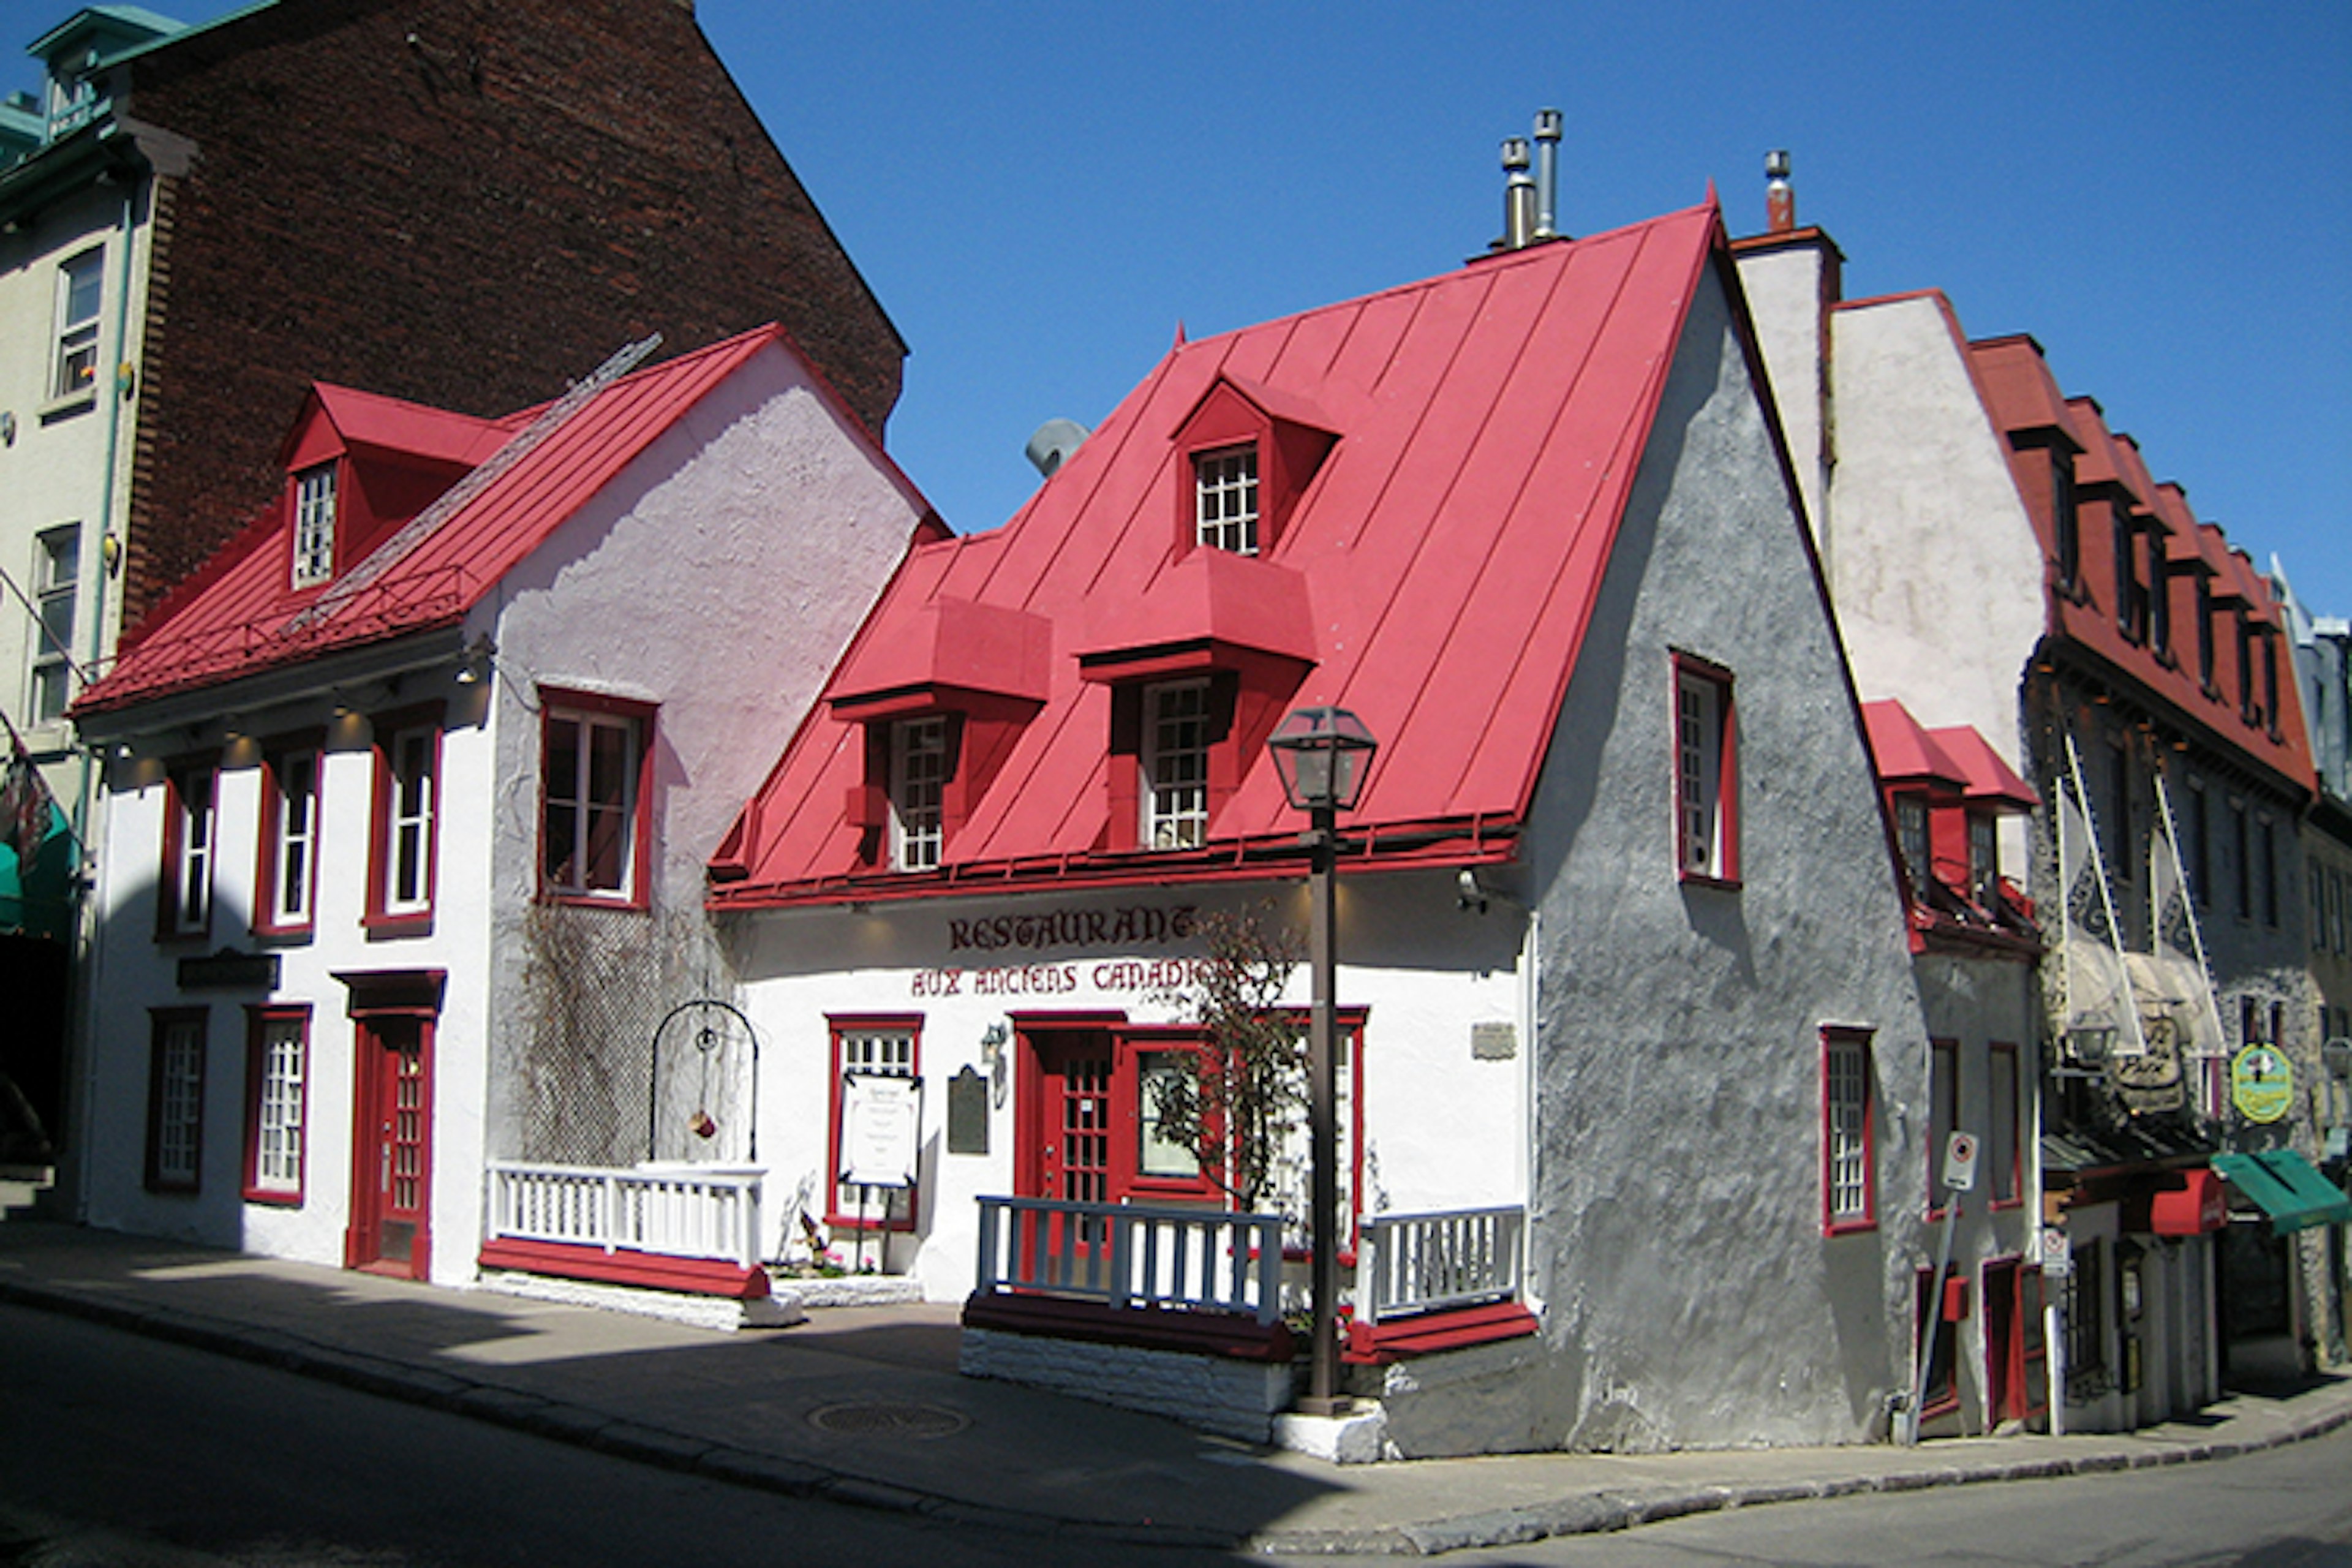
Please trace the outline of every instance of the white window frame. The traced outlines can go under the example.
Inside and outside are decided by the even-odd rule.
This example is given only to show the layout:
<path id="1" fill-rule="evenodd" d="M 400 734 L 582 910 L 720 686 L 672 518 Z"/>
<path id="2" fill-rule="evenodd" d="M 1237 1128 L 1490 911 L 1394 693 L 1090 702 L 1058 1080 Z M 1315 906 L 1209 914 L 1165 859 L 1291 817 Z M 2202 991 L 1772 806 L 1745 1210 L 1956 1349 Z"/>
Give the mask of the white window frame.
<path id="1" fill-rule="evenodd" d="M 1874 1104 L 1872 1079 L 1873 1037 L 1865 1031 L 1832 1027 L 1822 1032 L 1822 1071 L 1823 1225 L 1828 1232 L 1865 1229 L 1875 1226 L 1874 1147 L 1870 1126 Z"/>
<path id="2" fill-rule="evenodd" d="M 290 585 L 299 590 L 328 582 L 333 575 L 339 487 L 336 461 L 331 460 L 302 469 L 295 477 L 295 521 Z"/>
<path id="3" fill-rule="evenodd" d="M 149 1120 L 147 1133 L 147 1184 L 151 1190 L 185 1193 L 197 1191 L 201 1181 L 203 1110 L 207 1022 L 201 1013 L 172 1013 L 155 1016 L 152 1026 Z"/>
<path id="4" fill-rule="evenodd" d="M 280 1011 L 256 1012 L 253 1021 L 252 1136 L 247 1194 L 268 1198 L 299 1198 L 303 1190 L 305 1122 L 309 1018 L 306 1013 Z"/>
<path id="5" fill-rule="evenodd" d="M 384 799 L 379 909 L 383 915 L 394 918 L 428 914 L 432 907 L 439 735 L 438 724 L 424 724 L 395 730 L 383 746 Z"/>
<path id="6" fill-rule="evenodd" d="M 1139 839 L 1147 850 L 1201 848 L 1207 839 L 1212 707 L 1210 683 L 1205 678 L 1146 686 L 1142 694 L 1141 775 Z"/>
<path id="7" fill-rule="evenodd" d="M 1675 662 L 1675 788 L 1678 869 L 1683 878 L 1730 884 L 1737 881 L 1737 790 L 1732 734 L 1733 687 L 1729 673 L 1678 656 Z"/>
<path id="8" fill-rule="evenodd" d="M 901 872 L 929 871 L 940 866 L 943 850 L 943 805 L 948 757 L 948 721 L 943 715 L 933 715 L 896 721 L 891 727 L 889 789 L 892 866 Z"/>
<path id="9" fill-rule="evenodd" d="M 100 357 L 100 331 L 103 305 L 105 254 L 102 247 L 90 248 L 59 264 L 57 276 L 54 321 L 56 347 L 50 392 L 52 402 L 96 396 Z"/>
<path id="10" fill-rule="evenodd" d="M 643 872 L 639 835 L 641 779 L 648 727 L 643 714 L 572 706 L 550 706 L 543 723 L 543 802 L 541 861 L 543 891 L 558 897 L 628 903 L 638 900 Z M 618 795 L 595 790 L 598 736 L 618 736 L 621 751 Z M 621 855 L 617 877 L 608 881 L 593 877 L 591 848 L 604 831 L 617 831 Z M 554 730 L 565 724 L 576 728 L 571 779 L 559 779 L 552 764 Z M 572 855 L 551 865 L 557 845 L 564 841 L 552 829 L 567 818 Z"/>
<path id="11" fill-rule="evenodd" d="M 169 873 L 173 879 L 167 934 L 178 936 L 201 935 L 209 930 L 216 829 L 217 773 L 210 765 L 203 765 L 173 772 L 168 787 L 167 807 L 173 814 Z"/>
<path id="12" fill-rule="evenodd" d="M 33 724 L 52 723 L 61 719 L 73 696 L 73 664 L 70 651 L 77 626 L 80 526 L 76 522 L 48 529 L 37 535 L 33 575 L 36 643 L 29 664 L 29 685 L 26 710 Z"/>
<path id="13" fill-rule="evenodd" d="M 1195 536 L 1197 544 L 1253 557 L 1260 552 L 1260 491 L 1258 452 L 1255 442 L 1198 453 L 1192 458 L 1195 482 Z"/>
<path id="14" fill-rule="evenodd" d="M 1991 814 L 1979 810 L 1965 813 L 1969 860 L 1969 891 L 1987 910 L 1995 906 L 2000 877 L 1998 822 Z"/>
<path id="15" fill-rule="evenodd" d="M 1909 884 L 1915 894 L 1923 893 L 1932 874 L 1932 835 L 1929 805 L 1925 796 L 1912 792 L 1896 795 L 1895 807 L 1897 839 Z"/>
<path id="16" fill-rule="evenodd" d="M 269 907 L 265 922 L 268 929 L 291 930 L 309 927 L 313 921 L 321 756 L 318 747 L 302 745 L 269 757 L 270 786 L 267 794 L 269 820 L 265 823 L 265 852 L 269 858 Z"/>

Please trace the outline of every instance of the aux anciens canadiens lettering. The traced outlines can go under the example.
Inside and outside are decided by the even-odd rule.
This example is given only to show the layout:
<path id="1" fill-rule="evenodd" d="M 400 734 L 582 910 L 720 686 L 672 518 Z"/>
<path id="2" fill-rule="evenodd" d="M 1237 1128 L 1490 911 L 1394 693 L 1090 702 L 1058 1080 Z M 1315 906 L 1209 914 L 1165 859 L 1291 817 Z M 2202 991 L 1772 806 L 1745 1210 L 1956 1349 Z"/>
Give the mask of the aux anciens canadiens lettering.
<path id="1" fill-rule="evenodd" d="M 1202 959 L 1119 957 L 1093 962 L 1048 962 L 1002 965 L 947 966 L 919 971 L 911 977 L 912 994 L 918 997 L 1056 995 L 1089 989 L 1097 992 L 1163 993 L 1189 986 L 1197 975 Z M 1074 910 L 949 921 L 949 948 L 954 952 L 1100 946 L 1131 948 L 1188 940 L 1195 933 L 1197 910 L 1192 905 L 1168 909 L 1132 905 L 1117 909 Z"/>

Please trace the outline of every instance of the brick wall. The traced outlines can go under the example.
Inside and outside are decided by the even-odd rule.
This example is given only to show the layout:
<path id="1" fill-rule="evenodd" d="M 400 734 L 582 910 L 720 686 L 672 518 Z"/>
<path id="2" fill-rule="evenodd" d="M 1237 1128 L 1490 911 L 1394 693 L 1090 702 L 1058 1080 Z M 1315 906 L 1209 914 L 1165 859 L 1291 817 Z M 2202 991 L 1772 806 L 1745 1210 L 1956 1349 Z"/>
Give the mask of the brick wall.
<path id="1" fill-rule="evenodd" d="M 484 416 L 554 397 L 623 344 L 658 330 L 668 356 L 774 319 L 783 321 L 858 416 L 878 433 L 898 393 L 905 345 L 682 5 L 674 0 L 285 0 L 278 6 L 159 51 L 136 68 L 128 113 L 194 143 L 192 166 L 158 193 L 158 273 L 142 373 L 124 624 L 137 619 L 278 490 L 277 447 L 310 382 L 325 380 Z"/>

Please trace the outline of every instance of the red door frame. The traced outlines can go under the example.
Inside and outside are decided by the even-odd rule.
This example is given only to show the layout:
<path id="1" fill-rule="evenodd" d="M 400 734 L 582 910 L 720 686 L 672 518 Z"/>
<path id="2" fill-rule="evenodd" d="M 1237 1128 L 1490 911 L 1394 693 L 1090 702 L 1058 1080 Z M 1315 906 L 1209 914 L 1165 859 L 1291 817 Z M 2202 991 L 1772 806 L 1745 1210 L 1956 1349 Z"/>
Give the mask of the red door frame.
<path id="1" fill-rule="evenodd" d="M 345 1267 L 421 1279 L 430 1278 L 432 1163 L 436 1033 L 446 972 L 433 970 L 338 974 L 350 991 L 348 1014 L 355 1025 L 352 1077 L 352 1164 L 344 1258 Z M 396 1222 L 415 1225 L 405 1260 L 383 1258 L 383 1226 L 391 1213 L 387 1190 L 394 1154 L 387 1141 L 399 1136 L 397 1096 L 400 1075 L 392 1057 L 413 1048 L 417 1068 L 417 1123 L 405 1140 L 416 1147 L 415 1199 Z"/>

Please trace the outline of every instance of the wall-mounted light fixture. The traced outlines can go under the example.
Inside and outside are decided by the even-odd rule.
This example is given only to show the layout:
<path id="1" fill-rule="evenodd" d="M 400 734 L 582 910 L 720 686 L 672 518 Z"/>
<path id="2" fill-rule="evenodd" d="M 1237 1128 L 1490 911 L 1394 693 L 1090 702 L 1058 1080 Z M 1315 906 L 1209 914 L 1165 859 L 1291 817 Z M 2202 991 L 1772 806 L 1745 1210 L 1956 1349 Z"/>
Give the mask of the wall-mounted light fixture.
<path id="1" fill-rule="evenodd" d="M 473 685 L 481 681 L 492 668 L 496 650 L 495 645 L 488 633 L 477 635 L 463 649 L 455 679 L 459 685 Z"/>

